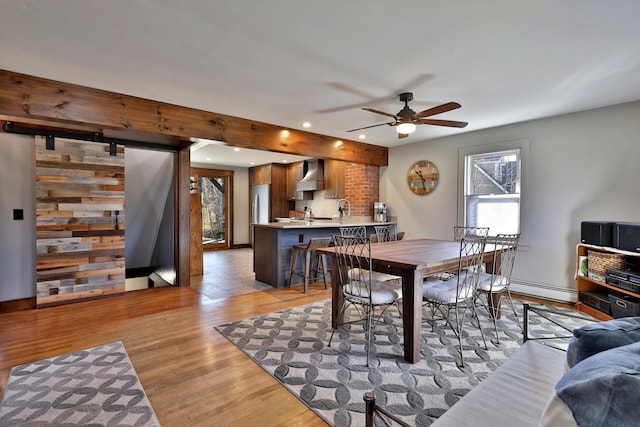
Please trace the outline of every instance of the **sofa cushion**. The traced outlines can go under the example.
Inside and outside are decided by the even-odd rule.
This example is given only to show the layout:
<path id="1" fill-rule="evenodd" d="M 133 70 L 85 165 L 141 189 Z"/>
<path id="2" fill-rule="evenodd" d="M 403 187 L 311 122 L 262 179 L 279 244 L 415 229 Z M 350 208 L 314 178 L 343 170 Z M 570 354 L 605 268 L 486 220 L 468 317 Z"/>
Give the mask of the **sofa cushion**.
<path id="1" fill-rule="evenodd" d="M 609 349 L 634 343 L 640 341 L 640 317 L 630 317 L 626 318 L 621 318 L 608 321 L 591 324 L 575 329 L 567 349 L 567 362 L 570 368 L 586 358 L 598 353 Z"/>
<path id="2" fill-rule="evenodd" d="M 610 349 L 591 356 L 578 363 L 572 368 L 558 381 L 554 392 L 557 396 L 570 410 L 576 423 L 582 427 L 631 426 L 637 426 L 640 419 L 640 407 L 637 396 L 640 392 L 640 342 Z M 541 419 L 541 425 L 561 425 L 561 420 L 552 416 L 566 416 L 553 403 L 553 396 Z"/>

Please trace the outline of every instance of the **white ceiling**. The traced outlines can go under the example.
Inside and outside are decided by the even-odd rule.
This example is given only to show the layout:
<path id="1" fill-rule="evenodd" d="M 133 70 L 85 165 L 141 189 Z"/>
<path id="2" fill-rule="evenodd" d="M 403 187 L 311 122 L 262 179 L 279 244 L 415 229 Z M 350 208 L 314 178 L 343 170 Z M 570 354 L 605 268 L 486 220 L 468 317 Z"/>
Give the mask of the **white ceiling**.
<path id="1" fill-rule="evenodd" d="M 409 137 L 398 141 L 394 128 L 383 126 L 367 130 L 365 142 L 388 147 L 517 122 L 632 101 L 640 99 L 640 0 L 484 0 L 437 1 L 433 0 L 242 0 L 226 1 L 204 0 L 0 0 L 0 68 L 298 129 L 305 120 L 311 123 L 309 131 L 357 141 L 359 135 L 346 130 L 389 121 L 387 117 L 361 110 L 365 106 L 395 114 L 403 107 L 396 97 L 402 91 L 414 92 L 413 110 L 418 111 L 450 101 L 459 102 L 463 107 L 432 118 L 468 121 L 468 127 L 460 129 L 423 125 Z"/>

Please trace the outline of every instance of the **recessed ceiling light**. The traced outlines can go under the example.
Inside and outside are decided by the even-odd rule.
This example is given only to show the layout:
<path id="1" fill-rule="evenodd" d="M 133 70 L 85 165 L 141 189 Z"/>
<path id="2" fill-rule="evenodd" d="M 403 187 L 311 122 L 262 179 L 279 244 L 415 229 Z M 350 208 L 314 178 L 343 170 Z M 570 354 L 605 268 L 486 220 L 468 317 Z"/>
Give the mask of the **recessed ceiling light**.
<path id="1" fill-rule="evenodd" d="M 359 137 L 359 139 L 365 139 L 366 137 L 366 135 L 364 134 L 360 134 Z"/>
<path id="2" fill-rule="evenodd" d="M 255 162 L 250 162 L 250 165 L 255 165 Z"/>
<path id="3" fill-rule="evenodd" d="M 282 160 L 283 163 L 288 163 L 288 160 L 284 159 L 286 160 Z"/>
<path id="4" fill-rule="evenodd" d="M 236 152 L 239 152 L 241 150 L 238 148 L 234 148 L 235 153 Z"/>
<path id="5" fill-rule="evenodd" d="M 309 122 L 304 122 L 303 125 L 304 128 L 308 128 L 311 127 L 311 123 Z"/>
<path id="6" fill-rule="evenodd" d="M 206 160 L 209 161 L 212 159 L 209 157 L 207 157 Z"/>

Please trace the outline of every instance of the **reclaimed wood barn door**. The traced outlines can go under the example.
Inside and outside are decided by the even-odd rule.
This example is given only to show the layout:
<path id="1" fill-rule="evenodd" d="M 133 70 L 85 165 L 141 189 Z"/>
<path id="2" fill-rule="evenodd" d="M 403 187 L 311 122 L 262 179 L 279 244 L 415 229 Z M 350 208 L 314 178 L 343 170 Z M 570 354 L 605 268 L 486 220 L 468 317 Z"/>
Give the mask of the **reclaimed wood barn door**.
<path id="1" fill-rule="evenodd" d="M 109 154 L 109 144 L 55 138 L 55 150 L 46 150 L 44 137 L 36 137 L 36 235 L 37 257 L 36 301 L 38 307 L 67 303 L 85 299 L 125 293 L 125 190 L 124 147 L 118 145 L 116 157 Z"/>

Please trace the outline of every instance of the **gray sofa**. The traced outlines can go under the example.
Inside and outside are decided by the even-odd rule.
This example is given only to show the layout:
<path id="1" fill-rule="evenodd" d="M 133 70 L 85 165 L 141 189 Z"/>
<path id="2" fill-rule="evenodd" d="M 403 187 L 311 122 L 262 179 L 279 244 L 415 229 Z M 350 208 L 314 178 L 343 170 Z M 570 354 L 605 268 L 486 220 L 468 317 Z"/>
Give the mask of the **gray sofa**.
<path id="1" fill-rule="evenodd" d="M 516 353 L 431 425 L 438 427 L 447 426 L 502 427 L 555 426 L 570 427 L 635 427 L 640 425 L 640 408 L 638 397 L 640 393 L 640 317 L 630 317 L 590 323 L 573 330 L 566 351 L 550 347 L 533 340 L 526 340 L 528 304 L 525 304 L 525 343 Z"/>
<path id="2" fill-rule="evenodd" d="M 431 425 L 438 427 L 450 426 L 461 427 L 467 426 L 472 427 L 519 427 L 538 426 L 542 415 L 556 384 L 565 372 L 566 360 L 565 352 L 534 341 L 527 341 L 517 352 L 477 386 L 476 386 Z"/>

